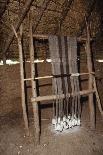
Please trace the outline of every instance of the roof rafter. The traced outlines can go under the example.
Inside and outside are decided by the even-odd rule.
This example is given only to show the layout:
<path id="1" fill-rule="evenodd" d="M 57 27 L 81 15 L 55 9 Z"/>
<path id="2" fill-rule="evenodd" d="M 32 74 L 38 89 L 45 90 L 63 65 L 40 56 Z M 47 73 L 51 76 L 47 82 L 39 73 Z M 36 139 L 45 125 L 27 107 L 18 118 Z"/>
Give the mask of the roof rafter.
<path id="1" fill-rule="evenodd" d="M 0 3 L 0 19 L 4 13 L 9 2 L 9 0 L 1 0 Z"/>
<path id="2" fill-rule="evenodd" d="M 77 34 L 77 36 L 80 36 L 84 29 L 86 25 L 85 19 L 88 21 L 90 17 L 93 10 L 94 10 L 94 5 L 95 7 L 96 0 L 91 0 L 91 2 L 90 2 L 88 7 L 86 8 L 88 8 L 86 12 L 85 16 L 82 23 L 81 22 L 81 26 Z"/>
<path id="3" fill-rule="evenodd" d="M 15 29 L 17 32 L 19 28 L 25 17 L 30 9 L 31 6 L 34 0 L 27 0 L 25 4 L 24 8 L 21 13 L 20 17 L 16 25 L 15 24 Z M 36 24 L 34 30 L 35 31 L 42 17 L 44 12 L 48 5 L 50 1 L 51 0 L 44 0 L 44 2 L 41 9 L 39 13 L 39 16 Z M 9 47 L 13 40 L 14 36 L 14 32 L 12 31 L 7 40 L 7 42 L 4 49 L 3 54 L 6 55 L 6 53 Z"/>
<path id="4" fill-rule="evenodd" d="M 43 4 L 39 12 L 39 16 L 37 20 L 36 24 L 33 28 L 33 32 L 35 32 L 37 27 L 39 24 L 43 15 L 49 4 L 51 0 L 44 0 Z"/>
<path id="5" fill-rule="evenodd" d="M 15 24 L 15 29 L 17 32 L 21 24 L 28 12 L 34 0 L 26 0 L 24 8 L 21 13 L 21 15 L 16 25 Z M 5 47 L 3 51 L 4 56 L 5 55 L 10 45 L 13 40 L 14 36 L 14 32 L 12 31 L 9 36 L 6 43 Z"/>
<path id="6" fill-rule="evenodd" d="M 63 23 L 70 9 L 72 4 L 74 1 L 75 0 L 68 0 L 70 1 L 66 0 L 65 0 L 62 6 L 63 10 L 62 10 L 60 19 L 59 20 L 59 25 L 58 24 L 55 30 L 55 32 L 56 34 L 58 30 L 58 26 L 62 27 L 61 26 Z"/>

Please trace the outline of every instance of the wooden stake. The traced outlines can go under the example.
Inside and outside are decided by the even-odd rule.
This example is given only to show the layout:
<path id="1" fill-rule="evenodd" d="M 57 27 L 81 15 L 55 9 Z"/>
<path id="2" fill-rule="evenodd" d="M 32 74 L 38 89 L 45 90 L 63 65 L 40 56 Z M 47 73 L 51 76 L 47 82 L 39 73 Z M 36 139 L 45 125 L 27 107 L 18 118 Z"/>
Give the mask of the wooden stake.
<path id="1" fill-rule="evenodd" d="M 25 95 L 24 80 L 24 76 L 23 61 L 23 57 L 22 44 L 21 40 L 22 36 L 21 35 L 17 35 L 15 28 L 12 26 L 13 30 L 18 42 L 19 54 L 20 66 L 20 70 L 21 84 L 21 93 L 22 103 L 23 115 L 25 126 L 27 136 L 29 136 L 29 133 L 28 120 L 26 108 L 25 99 Z"/>
<path id="2" fill-rule="evenodd" d="M 33 97 L 37 97 L 36 86 L 36 82 L 33 80 L 35 76 L 35 71 L 34 56 L 34 47 L 33 43 L 32 28 L 32 22 L 30 19 L 30 44 L 29 42 L 30 48 L 30 58 L 31 72 L 31 77 L 32 91 L 32 95 Z M 35 132 L 35 143 L 38 144 L 39 143 L 40 135 L 39 119 L 38 107 L 38 104 L 35 100 L 33 103 L 32 101 L 33 112 L 34 118 Z"/>

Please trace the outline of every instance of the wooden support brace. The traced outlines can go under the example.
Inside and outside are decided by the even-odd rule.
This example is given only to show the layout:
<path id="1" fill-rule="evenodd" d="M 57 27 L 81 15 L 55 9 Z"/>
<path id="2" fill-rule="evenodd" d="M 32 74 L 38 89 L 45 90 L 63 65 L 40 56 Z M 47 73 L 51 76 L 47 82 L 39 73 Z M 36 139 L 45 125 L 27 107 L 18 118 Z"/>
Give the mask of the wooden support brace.
<path id="1" fill-rule="evenodd" d="M 12 25 L 13 30 L 18 42 L 19 54 L 20 66 L 20 70 L 21 84 L 21 93 L 22 103 L 23 115 L 25 126 L 27 136 L 29 136 L 29 133 L 28 120 L 26 108 L 25 99 L 25 95 L 24 80 L 24 74 L 23 63 L 23 59 L 22 44 L 21 40 L 22 36 L 22 31 L 20 35 L 17 34 L 15 29 Z"/>
<path id="2" fill-rule="evenodd" d="M 36 39 L 44 40 L 48 40 L 49 35 L 36 34 L 33 34 L 33 37 Z M 87 38 L 79 37 L 77 39 L 78 42 L 86 42 Z M 93 41 L 93 38 L 90 38 L 90 41 Z"/>
<path id="3" fill-rule="evenodd" d="M 34 102 L 44 101 L 55 100 L 57 98 L 61 98 L 61 99 L 65 98 L 65 94 L 60 94 L 62 95 L 54 95 L 44 96 L 40 96 L 31 98 L 31 102 L 33 102 L 35 104 Z M 95 93 L 95 90 L 83 90 L 85 91 L 81 91 L 75 94 L 67 94 L 68 97 L 75 96 L 79 94 L 82 96 L 83 96 Z"/>

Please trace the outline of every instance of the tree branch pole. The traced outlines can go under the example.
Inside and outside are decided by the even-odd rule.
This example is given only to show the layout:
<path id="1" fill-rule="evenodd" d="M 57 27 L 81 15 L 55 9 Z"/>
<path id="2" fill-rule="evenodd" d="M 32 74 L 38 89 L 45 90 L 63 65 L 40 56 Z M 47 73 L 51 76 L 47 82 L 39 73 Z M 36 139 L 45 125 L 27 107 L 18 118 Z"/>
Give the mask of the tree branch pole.
<path id="1" fill-rule="evenodd" d="M 13 31 L 17 39 L 19 52 L 20 67 L 20 71 L 21 85 L 21 93 L 22 105 L 23 115 L 25 126 L 26 131 L 26 135 L 29 136 L 29 129 L 28 120 L 26 107 L 25 100 L 25 94 L 24 79 L 24 75 L 23 62 L 23 58 L 22 43 L 21 41 L 22 37 L 22 30 L 20 30 L 20 35 L 18 35 L 14 27 L 12 26 Z"/>
<path id="2" fill-rule="evenodd" d="M 19 30 L 20 26 L 28 12 L 34 0 L 26 0 L 25 6 L 23 8 L 22 12 L 20 13 L 21 15 L 17 23 L 14 27 L 15 31 L 17 32 Z M 6 53 L 7 51 L 10 46 L 11 42 L 13 41 L 14 35 L 14 31 L 12 31 L 7 40 L 7 42 L 3 51 L 3 52 L 6 56 Z"/>
<path id="3" fill-rule="evenodd" d="M 32 9 L 29 15 L 29 21 L 30 23 L 29 28 L 30 26 L 29 30 L 30 36 L 29 43 L 30 57 L 31 74 L 31 79 L 32 77 L 31 81 L 32 91 L 32 95 L 33 97 L 37 97 L 36 82 L 34 79 L 35 75 L 35 70 L 34 57 L 34 53 L 35 55 L 34 50 L 33 40 L 32 31 L 32 18 L 31 20 L 32 14 Z M 40 140 L 40 132 L 39 119 L 38 104 L 37 102 L 32 102 L 33 113 L 34 119 L 34 124 L 35 132 L 34 130 L 35 134 L 35 143 L 36 145 L 39 144 Z"/>
<path id="4" fill-rule="evenodd" d="M 90 3 L 90 5 L 88 7 L 87 12 L 85 16 L 83 22 L 82 20 L 81 26 L 77 34 L 77 36 L 80 36 L 84 29 L 86 25 L 85 21 L 85 17 L 88 21 L 91 16 L 91 14 L 94 8 L 96 1 L 97 0 L 91 0 Z"/>
<path id="5" fill-rule="evenodd" d="M 51 0 L 44 0 L 43 4 L 40 11 L 39 12 L 39 18 L 38 16 L 36 24 L 33 28 L 33 32 L 35 32 L 37 27 L 38 26 L 41 19 L 43 15 L 45 10 L 46 10 L 48 5 L 49 5 L 50 1 Z"/>
<path id="6" fill-rule="evenodd" d="M 89 25 L 86 19 L 87 36 L 86 47 L 87 60 L 87 64 L 88 72 L 91 73 L 93 68 L 92 65 L 91 51 L 90 44 L 90 36 Z M 95 111 L 94 107 L 93 94 L 89 94 L 89 99 L 88 97 L 89 101 L 89 105 L 90 113 L 90 117 L 91 129 L 95 129 Z M 89 74 L 89 80 L 88 85 L 89 83 L 88 88 L 90 91 L 93 89 L 93 75 L 91 74 Z"/>
<path id="7" fill-rule="evenodd" d="M 46 101 L 55 100 L 56 98 L 60 98 L 61 99 L 65 98 L 65 94 L 61 94 L 59 95 L 52 95 L 44 96 L 40 96 L 32 98 L 31 99 L 31 103 L 32 101 L 35 105 L 35 102 Z M 71 93 L 66 94 L 68 97 L 80 95 L 82 96 L 86 96 L 90 94 L 95 93 L 95 90 L 90 90 L 92 91 L 86 90 L 82 91 L 79 92 L 74 94 L 75 93 L 69 94 Z"/>
<path id="8" fill-rule="evenodd" d="M 63 9 L 61 13 L 61 16 L 59 20 L 59 24 L 60 28 L 61 26 L 63 23 L 63 22 L 65 19 L 69 11 L 74 0 L 68 0 L 70 1 L 66 0 L 65 0 L 62 7 L 63 7 Z M 58 29 L 58 24 L 55 30 L 55 35 L 57 33 Z"/>

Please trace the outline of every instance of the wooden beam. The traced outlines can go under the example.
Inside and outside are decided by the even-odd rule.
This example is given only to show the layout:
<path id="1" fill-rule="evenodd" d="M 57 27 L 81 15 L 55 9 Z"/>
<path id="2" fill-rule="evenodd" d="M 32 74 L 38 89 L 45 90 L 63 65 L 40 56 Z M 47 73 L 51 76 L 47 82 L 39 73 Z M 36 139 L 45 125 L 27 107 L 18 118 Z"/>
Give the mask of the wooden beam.
<path id="1" fill-rule="evenodd" d="M 30 81 L 33 80 L 34 81 L 34 80 L 48 79 L 48 78 L 50 79 L 53 78 L 54 76 L 51 75 L 43 76 L 42 77 L 35 77 L 34 76 L 31 78 L 24 79 L 24 81 Z M 86 78 L 88 78 L 88 76 L 90 73 L 78 73 L 78 76 L 84 76 L 87 75 Z M 96 74 L 94 72 L 91 72 L 92 75 Z M 70 76 L 72 76 L 72 74 Z M 75 75 L 73 75 L 74 77 Z M 73 73 L 74 74 L 74 73 Z"/>
<path id="2" fill-rule="evenodd" d="M 57 13 L 61 13 L 61 11 L 54 9 L 48 9 L 50 8 L 46 9 L 46 11 L 49 11 Z M 40 10 L 42 7 L 43 6 L 39 6 L 36 4 L 32 6 L 36 7 L 35 8 Z"/>
<path id="3" fill-rule="evenodd" d="M 7 8 L 7 6 L 9 2 L 9 0 L 4 0 L 6 1 L 0 1 L 0 21 L 2 17 L 5 12 L 5 11 Z"/>
<path id="4" fill-rule="evenodd" d="M 22 38 L 22 32 L 21 30 L 20 35 L 18 35 L 14 27 L 12 27 L 13 29 L 13 31 L 17 39 L 19 52 L 20 67 L 20 73 L 21 87 L 21 93 L 22 105 L 23 115 L 25 126 L 27 136 L 29 136 L 29 129 L 28 120 L 26 107 L 25 98 L 25 93 L 24 78 L 24 72 L 23 61 L 23 57 L 22 44 L 22 40 L 21 42 Z"/>
<path id="5" fill-rule="evenodd" d="M 48 5 L 49 5 L 50 1 L 51 0 L 44 0 L 43 4 L 39 12 L 39 18 L 38 16 L 36 24 L 33 28 L 33 32 L 35 32 L 37 27 L 39 24 L 43 15 L 45 10 L 46 10 Z"/>
<path id="6" fill-rule="evenodd" d="M 63 21 L 64 21 L 71 7 L 72 3 L 74 2 L 74 0 L 69 0 L 70 1 L 66 0 L 64 1 L 63 6 L 62 6 L 63 10 L 62 9 L 61 16 L 60 16 L 59 23 L 58 23 L 59 25 L 57 25 L 56 29 L 55 29 L 55 35 L 57 33 L 58 29 L 59 28 L 60 31 L 60 28 L 63 23 Z M 60 27 L 59 27 L 60 26 Z"/>
<path id="7" fill-rule="evenodd" d="M 33 40 L 32 31 L 32 11 L 31 9 L 30 24 L 29 32 L 30 34 L 29 44 L 30 54 L 30 59 L 31 73 L 31 81 L 32 91 L 32 95 L 33 97 L 37 97 L 36 82 L 33 78 L 35 77 L 35 70 L 34 55 L 35 55 L 34 50 Z M 34 129 L 35 135 L 35 144 L 39 144 L 40 137 L 40 133 L 39 118 L 38 104 L 36 101 L 34 105 L 34 103 L 32 103 L 33 112 L 34 120 L 34 128 L 35 130 Z"/>
<path id="8" fill-rule="evenodd" d="M 96 97 L 98 108 L 100 112 L 102 117 L 103 117 L 103 107 L 102 107 L 99 95 L 96 84 L 95 76 L 94 78 L 94 83 L 93 81 L 94 85 L 94 87 L 96 94 L 95 92 L 96 96 Z"/>
<path id="9" fill-rule="evenodd" d="M 37 34 L 33 34 L 33 36 L 35 39 L 44 40 L 48 40 L 49 35 Z M 77 37 L 77 41 L 80 42 L 86 42 L 87 38 L 81 37 Z M 95 38 L 90 38 L 90 41 L 93 41 L 94 39 Z"/>
<path id="10" fill-rule="evenodd" d="M 26 0 L 26 2 L 23 8 L 19 19 L 17 23 L 16 21 L 17 24 L 14 26 L 16 33 L 18 31 L 20 26 L 28 12 L 34 0 Z M 4 55 L 7 51 L 10 45 L 13 40 L 14 36 L 14 32 L 12 31 L 8 38 L 5 46 L 3 51 Z"/>
<path id="11" fill-rule="evenodd" d="M 44 96 L 40 96 L 33 98 L 31 98 L 31 102 L 37 102 L 44 101 L 55 100 L 57 98 L 63 98 L 61 99 L 65 98 L 65 94 L 60 94 L 62 95 L 52 95 Z M 75 94 L 67 94 L 68 97 L 73 96 L 80 94 L 82 96 L 83 96 L 94 93 L 96 91 L 94 90 L 90 90 L 92 91 L 86 90 L 82 91 L 81 91 Z"/>
<path id="12" fill-rule="evenodd" d="M 85 18 L 88 20 L 86 21 L 88 21 L 94 8 L 96 1 L 97 0 L 94 0 L 90 1 L 90 3 L 88 7 L 87 6 L 88 10 L 87 8 L 87 13 L 86 13 L 84 18 L 81 24 L 81 26 L 77 34 L 77 36 L 80 36 L 84 29 L 86 25 Z"/>
<path id="13" fill-rule="evenodd" d="M 87 64 L 88 72 L 91 73 L 93 69 L 92 62 L 92 58 L 90 44 L 90 38 L 89 25 L 86 20 L 87 34 L 86 48 L 87 60 Z M 89 99 L 88 97 L 89 101 L 89 105 L 90 113 L 90 117 L 91 129 L 95 129 L 95 112 L 94 105 L 93 94 L 89 94 Z M 89 76 L 88 89 L 91 90 L 93 89 L 93 75 L 91 74 L 89 74 Z"/>

